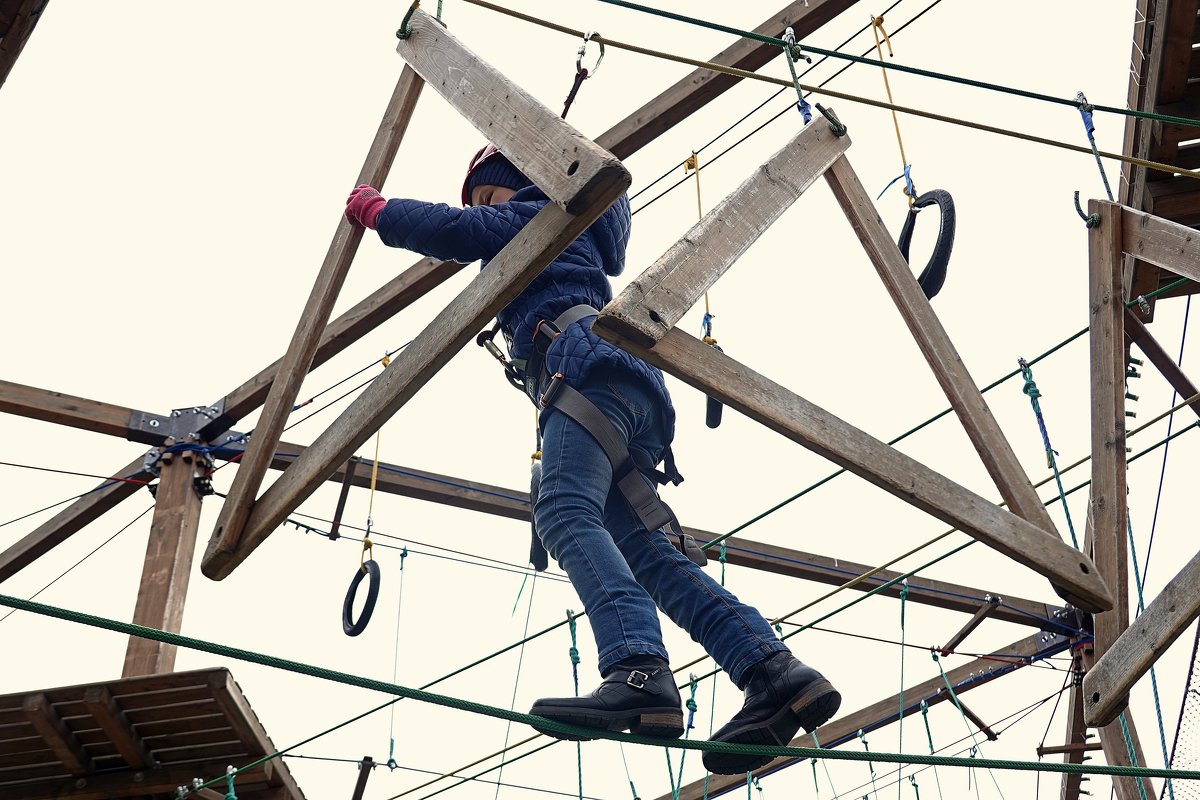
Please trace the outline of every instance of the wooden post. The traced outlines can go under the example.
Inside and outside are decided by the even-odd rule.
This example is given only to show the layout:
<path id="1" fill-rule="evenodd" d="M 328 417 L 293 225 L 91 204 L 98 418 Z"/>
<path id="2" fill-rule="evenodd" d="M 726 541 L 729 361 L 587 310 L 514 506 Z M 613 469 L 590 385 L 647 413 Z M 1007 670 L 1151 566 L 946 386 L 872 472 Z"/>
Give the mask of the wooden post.
<path id="1" fill-rule="evenodd" d="M 14 12 L 12 21 L 0 40 L 0 86 L 3 85 L 22 50 L 37 24 L 49 0 L 19 0 Z M 12 2 L 6 5 L 13 6 Z"/>
<path id="2" fill-rule="evenodd" d="M 1083 747 L 1088 735 L 1083 713 L 1083 698 L 1080 677 L 1084 670 L 1082 653 L 1077 650 L 1072 654 L 1072 668 L 1074 672 L 1074 681 L 1069 691 L 1067 710 L 1068 715 L 1066 737 L 1066 748 Z M 1079 800 L 1082 781 L 1084 776 L 1076 773 L 1063 773 L 1059 800 Z M 1064 753 L 1063 763 L 1071 763 L 1078 764 L 1083 762 L 1084 749 L 1066 749 Z"/>
<path id="3" fill-rule="evenodd" d="M 289 346 L 273 381 L 252 439 L 228 492 L 209 543 L 209 552 L 228 551 L 236 547 L 272 456 L 308 371 L 336 300 L 362 238 L 365 229 L 340 215 L 335 233 Z M 380 186 L 386 178 L 425 82 L 407 66 L 402 72 L 356 183 Z"/>
<path id="4" fill-rule="evenodd" d="M 185 450 L 174 453 L 165 453 L 159 461 L 160 478 L 143 571 L 133 618 L 134 623 L 173 632 L 180 631 L 195 545 L 201 505 L 200 497 L 194 487 L 194 480 L 204 462 L 194 451 Z M 173 670 L 177 650 L 175 646 L 139 637 L 130 636 L 122 676 L 127 677 L 165 673 Z"/>
<path id="5" fill-rule="evenodd" d="M 642 348 L 634 342 L 620 342 L 627 350 L 787 437 L 1038 572 L 1077 597 L 1081 609 L 1095 611 L 1113 608 L 1113 599 L 1090 558 L 1031 524 L 842 420 L 675 327 L 652 348 Z M 601 327 L 602 313 L 594 328 L 608 339 L 609 330 Z"/>

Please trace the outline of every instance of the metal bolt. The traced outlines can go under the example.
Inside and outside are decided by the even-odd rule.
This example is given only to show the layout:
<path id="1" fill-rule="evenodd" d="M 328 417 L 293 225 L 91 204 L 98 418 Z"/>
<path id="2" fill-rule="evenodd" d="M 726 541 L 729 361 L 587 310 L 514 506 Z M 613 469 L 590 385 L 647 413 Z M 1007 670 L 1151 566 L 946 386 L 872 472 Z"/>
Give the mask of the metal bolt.
<path id="1" fill-rule="evenodd" d="M 152 418 L 149 422 L 149 426 L 153 428 L 157 428 L 160 424 L 158 420 Z"/>
<path id="2" fill-rule="evenodd" d="M 181 415 L 181 411 L 177 409 L 173 410 L 172 409 L 171 416 L 174 417 L 178 417 Z"/>

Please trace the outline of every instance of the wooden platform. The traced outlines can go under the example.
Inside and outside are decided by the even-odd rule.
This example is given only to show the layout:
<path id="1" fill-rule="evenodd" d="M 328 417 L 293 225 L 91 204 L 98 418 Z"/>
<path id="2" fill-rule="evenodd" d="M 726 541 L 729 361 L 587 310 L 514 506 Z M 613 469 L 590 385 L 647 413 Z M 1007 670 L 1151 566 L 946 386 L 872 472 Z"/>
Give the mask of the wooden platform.
<path id="1" fill-rule="evenodd" d="M 0 696 L 0 800 L 140 798 L 172 797 L 177 787 L 190 784 L 193 778 L 208 780 L 224 774 L 227 765 L 239 767 L 276 750 L 227 669 L 210 669 L 141 677 Z M 304 800 L 282 759 L 274 759 L 234 779 L 238 800 Z M 217 793 L 202 792 L 194 797 L 224 798 L 226 789 L 222 782 Z"/>
<path id="2" fill-rule="evenodd" d="M 1138 0 L 1138 16 L 1134 28 L 1128 106 L 1135 109 L 1200 120 L 1200 50 L 1193 50 L 1193 44 L 1200 42 L 1200 0 Z M 1200 180 L 1124 164 L 1118 199 L 1124 204 L 1191 227 L 1200 227 Z M 1200 169 L 1200 128 L 1126 118 L 1123 153 L 1192 170 Z M 1125 285 L 1128 298 L 1138 297 L 1175 280 L 1178 276 L 1136 259 L 1131 272 L 1127 269 Z M 1159 297 L 1196 293 L 1200 287 L 1192 282 Z M 1149 322 L 1153 316 L 1138 312 L 1140 321 Z M 1096 122 L 1109 123 L 1112 115 L 1102 115 Z"/>

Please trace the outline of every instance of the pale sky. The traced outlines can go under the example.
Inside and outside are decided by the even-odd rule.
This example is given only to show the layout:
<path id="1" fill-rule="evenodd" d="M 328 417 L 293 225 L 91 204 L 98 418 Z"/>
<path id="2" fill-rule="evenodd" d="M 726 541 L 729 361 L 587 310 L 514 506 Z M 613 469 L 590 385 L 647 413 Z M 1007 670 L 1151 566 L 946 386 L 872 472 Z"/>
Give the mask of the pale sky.
<path id="1" fill-rule="evenodd" d="M 156 413 L 213 402 L 284 352 L 402 64 L 394 42 L 406 4 L 209 3 L 205 8 L 138 1 L 114 6 L 54 0 L 0 92 L 0 213 L 10 285 L 1 317 L 3 379 Z M 193 574 L 183 634 L 417 687 L 582 609 L 559 571 L 525 581 L 528 524 L 381 494 L 372 512 L 384 581 L 375 619 L 360 638 L 343 636 L 339 612 L 360 548 L 282 527 L 223 583 Z M 984 386 L 1087 325 L 1087 243 L 1070 194 L 1103 195 L 1092 157 L 902 115 L 900 127 L 918 190 L 948 189 L 958 205 L 958 233 L 947 284 L 933 305 L 977 383 Z M 728 354 L 884 441 L 941 411 L 947 402 L 827 188 L 819 182 L 713 288 L 714 333 Z M 988 4 L 946 0 L 893 40 L 896 62 L 1102 104 L 1125 105 L 1134 3 Z M 381 460 L 522 491 L 527 487 L 534 414 L 484 351 L 468 346 L 381 430 Z M 830 463 L 728 409 L 719 430 L 704 427 L 703 396 L 671 378 L 678 419 L 675 450 L 687 482 L 664 495 L 686 524 L 723 534 L 834 471 Z M 842 690 L 845 714 L 896 692 L 939 673 L 926 650 L 896 646 L 944 644 L 967 617 L 910 603 L 902 632 L 897 600 L 873 597 L 788 641 Z M 524 727 L 406 701 L 296 751 L 320 759 L 387 759 L 393 729 L 397 771 L 375 770 L 365 797 L 386 799 L 464 765 L 533 733 Z M 843 476 L 740 533 L 748 539 L 878 565 L 942 533 L 947 526 L 853 476 Z M 0 620 L 0 693 L 119 678 L 126 640 L 115 634 L 21 613 Z M 1140 568 L 1155 519 L 1146 590 L 1150 599 L 1195 551 L 1195 476 L 1200 448 L 1194 431 L 1171 443 L 1159 506 L 1160 449 L 1130 465 L 1130 512 Z M 442 13 L 453 35 L 557 112 L 573 79 L 577 39 L 451 0 Z M 228 665 L 277 747 L 287 747 L 384 701 L 375 693 L 232 661 Z M 453 203 L 481 135 L 427 87 L 382 193 Z M 1076 110 L 890 72 L 895 102 L 1075 144 L 1087 144 Z M 446 694 L 525 712 L 534 698 L 573 692 L 565 627 L 437 687 Z M 126 621 L 132 613 L 150 521 L 148 514 L 39 595 L 40 601 Z M 146 450 L 140 444 L 0 414 L 0 461 L 107 476 Z M 706 59 L 730 44 L 730 36 L 594 2 L 523 2 L 523 12 L 648 47 Z M 600 71 L 583 86 L 568 121 L 595 137 L 689 71 L 688 67 L 610 48 Z M 1088 349 L 1082 338 L 1033 368 L 1051 441 L 1066 465 L 1088 454 Z M 627 161 L 636 192 L 707 143 L 777 88 L 746 81 Z M 706 167 L 720 151 L 795 98 L 786 92 L 701 154 L 703 206 L 709 209 L 799 130 L 801 117 L 792 111 Z M 471 266 L 309 376 L 300 399 L 313 396 L 415 336 L 475 274 Z M 575 748 L 563 743 L 502 770 L 446 796 L 467 799 L 578 792 Z M 817 94 L 850 128 L 849 160 L 873 195 L 901 171 L 890 114 Z M 920 574 L 1043 602 L 1058 602 L 1043 577 L 980 545 Z M 142 491 L 1 586 L 0 592 L 29 598 L 153 504 Z M 623 287 L 696 222 L 696 188 L 691 181 L 636 214 Z M 903 451 L 991 500 L 999 496 L 952 416 L 903 442 Z M 989 723 L 1015 714 L 1063 688 L 1063 657 L 971 692 L 965 702 Z M 917 775 L 922 794 L 1057 798 L 1058 776 L 996 772 L 995 779 L 945 768 Z M 96 479 L 1 466 L 0 524 L 93 488 Z M 985 396 L 1033 482 L 1048 477 L 1041 440 L 1020 380 L 1010 380 Z M 730 566 L 726 584 L 772 619 L 822 597 L 829 588 Z M 1065 696 L 1052 716 L 1053 699 L 978 751 L 985 757 L 1034 760 L 1037 745 L 1063 742 Z M 340 296 L 335 317 L 418 259 L 367 235 Z M 629 796 L 621 749 L 603 741 L 582 747 L 583 793 L 593 798 Z M 286 763 L 309 798 L 349 796 L 357 773 L 352 762 L 291 759 Z M 748 30 L 779 9 L 781 1 L 664 3 L 665 7 Z M 1195 628 L 1159 661 L 1158 684 L 1170 748 Z M 638 795 L 649 800 L 671 789 L 659 748 L 623 749 Z M 819 797 L 861 797 L 873 788 L 865 764 L 830 761 L 819 777 Z M 1131 428 L 1171 407 L 1171 389 L 1148 364 L 1133 391 Z M 872 751 L 929 752 L 919 717 L 867 734 Z M 1133 712 L 1150 765 L 1163 765 L 1148 679 L 1133 694 Z M 831 49 L 886 7 L 859 4 L 805 41 Z M 815 797 L 812 769 L 802 764 L 762 780 L 763 797 Z M 1151 331 L 1171 354 L 1180 352 L 1184 300 L 1161 302 Z M 962 647 L 985 653 L 1027 636 L 1031 629 L 989 620 Z M 879 69 L 855 65 L 831 89 L 884 99 Z M 938 748 L 966 735 L 959 713 L 944 703 L 928 715 Z M 290 441 L 311 442 L 347 404 L 346 399 L 285 434 Z M 594 642 L 584 619 L 579 626 L 581 690 L 596 684 Z M 298 510 L 326 528 L 338 491 L 328 484 Z M 714 695 L 717 728 L 740 706 L 739 692 L 721 675 Z M 1124 119 L 1097 114 L 1100 149 L 1120 151 Z M 714 702 L 712 680 L 701 683 L 693 738 L 707 736 Z M 895 186 L 876 203 L 885 222 L 898 234 L 906 204 Z M 663 622 L 675 666 L 702 655 L 683 633 Z M 957 533 L 897 565 L 909 570 L 968 540 Z M 0 548 L 18 540 L 55 512 L 0 526 Z M 891 31 L 928 6 L 929 0 L 904 0 L 885 17 Z M 858 597 L 843 591 L 792 618 L 808 622 Z M 936 223 L 920 219 L 913 257 L 924 263 Z M 369 493 L 354 491 L 345 523 L 365 525 Z M 178 670 L 223 665 L 216 657 L 181 650 Z M 1129 440 L 1136 453 L 1166 436 L 1165 420 Z M 221 499 L 204 500 L 199 547 L 211 534 Z M 1070 496 L 1071 517 L 1081 537 L 1087 492 Z M 876 765 L 878 792 L 898 792 L 889 767 Z M 704 777 L 697 755 L 686 758 L 684 783 Z M 842 66 L 828 61 L 803 80 L 816 84 Z M 867 30 L 845 49 L 859 55 L 873 42 Z M 1068 488 L 1088 479 L 1086 466 L 1063 477 Z M 680 324 L 698 336 L 701 307 Z M 233 468 L 216 473 L 216 490 L 227 490 Z M 1050 511 L 1065 539 L 1068 527 L 1057 503 Z M 1108 780 L 1093 778 L 1092 796 L 1108 794 Z M 779 59 L 761 71 L 787 77 Z M 398 549 L 407 546 L 402 593 Z M 423 799 L 448 781 L 407 795 Z M 1120 164 L 1104 162 L 1115 187 Z M 947 671 L 969 658 L 944 657 Z M 638 210 L 659 188 L 633 199 Z"/>

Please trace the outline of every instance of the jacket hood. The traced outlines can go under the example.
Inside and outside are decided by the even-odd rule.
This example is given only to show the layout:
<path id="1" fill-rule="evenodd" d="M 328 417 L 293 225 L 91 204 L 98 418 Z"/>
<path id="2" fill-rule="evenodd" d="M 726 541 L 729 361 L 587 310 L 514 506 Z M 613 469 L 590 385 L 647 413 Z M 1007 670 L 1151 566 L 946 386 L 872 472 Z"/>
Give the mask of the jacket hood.
<path id="1" fill-rule="evenodd" d="M 605 273 L 610 276 L 618 276 L 623 272 L 625 265 L 625 252 L 630 233 L 630 215 L 628 209 L 629 204 L 627 195 L 622 195 L 612 205 L 621 213 L 615 214 L 606 213 L 594 222 L 587 232 L 593 239 Z M 511 199 L 512 202 L 551 202 L 547 195 L 537 186 L 530 186 L 516 192 Z"/>

